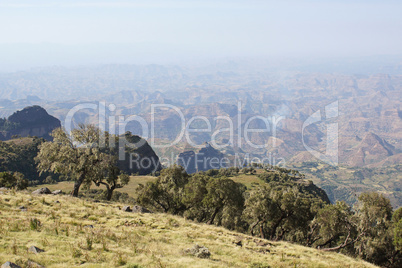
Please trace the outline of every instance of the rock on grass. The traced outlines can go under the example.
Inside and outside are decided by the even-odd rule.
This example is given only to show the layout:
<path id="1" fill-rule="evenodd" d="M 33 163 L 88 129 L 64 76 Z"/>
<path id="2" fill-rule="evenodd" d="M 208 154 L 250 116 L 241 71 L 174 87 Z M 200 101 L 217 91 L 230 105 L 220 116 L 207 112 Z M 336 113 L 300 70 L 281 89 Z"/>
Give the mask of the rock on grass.
<path id="1" fill-rule="evenodd" d="M 192 247 L 184 251 L 188 254 L 190 254 L 196 257 L 201 258 L 208 258 L 212 255 L 211 254 L 209 250 L 209 249 L 203 246 L 197 244 Z"/>
<path id="2" fill-rule="evenodd" d="M 44 252 L 44 250 L 34 246 L 31 246 L 28 250 L 28 252 L 38 254 Z"/>
<path id="3" fill-rule="evenodd" d="M 8 262 L 4 263 L 1 267 L 2 268 L 21 268 L 21 267 L 15 264 L 10 262 Z"/>
<path id="4" fill-rule="evenodd" d="M 41 188 L 34 191 L 33 190 L 32 194 L 42 195 L 40 194 L 52 194 L 52 192 L 46 187 L 42 188 Z"/>

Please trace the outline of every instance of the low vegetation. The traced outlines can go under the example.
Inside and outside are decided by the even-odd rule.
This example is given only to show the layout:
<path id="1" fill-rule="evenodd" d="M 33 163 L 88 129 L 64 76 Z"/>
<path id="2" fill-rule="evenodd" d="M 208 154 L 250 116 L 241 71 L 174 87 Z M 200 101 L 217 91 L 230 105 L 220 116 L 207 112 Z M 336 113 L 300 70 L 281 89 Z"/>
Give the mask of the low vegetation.
<path id="1" fill-rule="evenodd" d="M 310 181 L 305 180 L 303 175 L 296 171 L 269 166 L 257 175 L 264 183 L 247 190 L 244 185 L 224 176 L 221 176 L 222 172 L 214 171 L 202 172 L 191 175 L 186 174 L 182 167 L 174 166 L 163 170 L 157 180 L 138 186 L 138 203 L 157 211 L 183 216 L 194 221 L 217 225 L 233 230 L 276 241 L 280 240 L 293 242 L 327 251 L 335 251 L 362 258 L 376 264 L 393 267 L 399 267 L 402 263 L 402 256 L 398 246 L 399 220 L 392 220 L 393 210 L 389 200 L 382 195 L 374 192 L 362 193 L 354 208 L 343 202 L 331 203 L 323 190 L 317 187 Z"/>
<path id="2" fill-rule="evenodd" d="M 274 242 L 231 231 L 221 227 L 193 222 L 181 217 L 168 214 L 142 214 L 125 212 L 119 209 L 124 205 L 119 203 L 96 203 L 68 196 L 37 196 L 22 192 L 16 192 L 11 190 L 0 193 L 0 263 L 10 261 L 25 267 L 31 262 L 50 267 L 202 267 L 375 267 L 374 265 L 334 252 L 326 252 L 285 242 Z M 189 253 L 197 244 L 206 247 L 211 254 L 208 258 L 199 258 Z M 32 245 L 45 251 L 37 254 L 27 252 Z"/>
<path id="3" fill-rule="evenodd" d="M 234 167 L 224 169 L 203 171 L 190 175 L 180 166 L 173 166 L 154 173 L 158 177 L 148 177 L 129 193 L 114 190 L 130 185 L 130 177 L 120 170 L 116 146 L 101 146 L 101 142 L 107 144 L 125 137 L 110 135 L 91 125 L 81 125 L 69 135 L 62 129 L 55 129 L 52 134 L 53 141 L 39 142 L 35 159 L 40 173 L 51 173 L 74 182 L 70 192 L 72 197 L 86 196 L 86 201 L 72 198 L 63 200 L 76 205 L 81 201 L 84 208 L 69 208 L 69 219 L 64 221 L 65 214 L 61 216 L 62 206 L 51 203 L 43 196 L 39 205 L 36 198 L 19 197 L 15 190 L 25 189 L 29 184 L 22 173 L 10 171 L 0 173 L 0 186 L 13 190 L 8 195 L 16 198 L 15 203 L 22 215 L 28 215 L 26 219 L 12 217 L 13 206 L 9 204 L 10 197 L 4 198 L 4 214 L 9 216 L 1 222 L 13 232 L 34 231 L 59 236 L 62 229 L 68 237 L 75 232 L 75 238 L 82 239 L 81 234 L 85 235 L 83 242 L 75 241 L 79 246 L 71 250 L 73 259 L 78 259 L 83 263 L 100 263 L 115 261 L 114 266 L 126 265 L 130 250 L 122 250 L 141 239 L 136 234 L 130 237 L 131 230 L 120 233 L 119 227 L 128 224 L 129 218 L 122 225 L 116 209 L 117 203 L 98 204 L 99 200 L 119 202 L 146 207 L 135 211 L 152 211 L 166 214 L 161 218 L 177 219 L 176 216 L 195 222 L 209 225 L 205 228 L 224 227 L 228 233 L 237 232 L 250 237 L 257 245 L 269 241 L 289 242 L 317 249 L 321 252 L 338 252 L 382 266 L 393 267 L 402 267 L 401 238 L 402 213 L 400 209 L 393 211 L 390 200 L 380 193 L 366 192 L 359 195 L 357 202 L 352 206 L 343 201 L 332 204 L 326 193 L 298 171 L 269 165 L 253 164 L 241 169 Z M 108 259 L 111 251 L 108 241 L 101 237 L 114 232 L 114 254 L 112 260 Z M 97 259 L 103 252 L 92 254 L 95 244 L 101 244 L 106 258 Z M 209 256 L 209 249 L 201 246 L 193 246 L 194 250 L 202 250 L 202 256 Z M 105 213 L 101 215 L 91 213 L 103 205 Z M 93 231 L 95 224 L 104 227 L 97 235 Z M 241 248 L 247 240 L 238 239 L 234 243 Z M 18 250 L 15 241 L 11 246 L 14 256 Z M 147 224 L 136 221 L 132 224 L 137 227 Z M 46 229 L 44 223 L 52 223 L 51 229 Z M 54 247 L 67 250 L 55 242 Z M 199 238 L 196 233 L 191 235 L 194 240 Z M 53 182 L 52 178 L 48 176 L 45 181 Z M 143 238 L 154 239 L 144 233 Z M 159 266 L 164 267 L 161 256 Z M 134 258 L 135 263 L 145 263 Z M 142 138 L 126 133 L 129 137 Z M 10 234 L 5 231 L 4 240 Z M 166 264 L 175 266 L 166 259 Z M 90 189 L 94 185 L 102 188 Z M 193 252 L 184 248 L 182 252 Z M 162 223 L 155 220 L 157 227 Z M 263 253 L 272 252 L 267 248 Z M 232 255 L 228 252 L 224 259 Z M 263 263 L 255 267 L 265 267 Z M 153 214 L 143 220 L 152 218 Z"/>

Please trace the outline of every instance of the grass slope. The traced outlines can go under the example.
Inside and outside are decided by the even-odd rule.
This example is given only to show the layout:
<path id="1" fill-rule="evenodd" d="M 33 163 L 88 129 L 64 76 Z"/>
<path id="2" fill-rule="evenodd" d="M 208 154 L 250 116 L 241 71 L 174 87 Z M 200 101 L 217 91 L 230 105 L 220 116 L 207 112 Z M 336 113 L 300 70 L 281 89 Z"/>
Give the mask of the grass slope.
<path id="1" fill-rule="evenodd" d="M 115 190 L 123 193 L 127 193 L 130 197 L 137 198 L 136 190 L 139 184 L 145 184 L 148 182 L 155 181 L 157 178 L 153 176 L 130 176 L 130 182 L 122 188 L 121 188 Z M 61 190 L 65 193 L 70 193 L 73 189 L 74 182 L 70 181 L 64 181 L 53 184 L 43 184 L 34 186 L 29 188 L 30 192 L 40 188 L 47 187 L 52 191 L 57 190 Z M 265 184 L 259 179 L 256 175 L 246 174 L 241 174 L 237 176 L 229 177 L 236 182 L 244 184 L 249 190 L 257 185 Z M 98 187 L 92 184 L 91 189 L 107 189 L 103 184 Z M 258 172 L 262 172 L 259 169 Z"/>
<path id="2" fill-rule="evenodd" d="M 257 246 L 261 239 L 229 231 L 223 228 L 188 221 L 183 218 L 165 214 L 140 214 L 124 212 L 119 209 L 123 204 L 113 203 L 95 203 L 68 196 L 37 196 L 26 193 L 16 193 L 12 191 L 3 191 L 0 195 L 0 264 L 10 260 L 25 267 L 29 259 L 47 267 L 115 267 L 119 266 L 128 267 L 374 267 L 376 266 L 337 253 L 323 252 L 318 250 L 284 242 L 270 242 L 265 246 Z M 200 259 L 186 254 L 184 250 L 191 247 L 196 243 L 207 247 L 212 254 L 210 259 Z M 27 253 L 27 247 L 36 246 L 46 251 L 39 254 Z M 243 236 L 243 247 L 236 246 L 233 241 Z M 26 211 L 20 210 L 20 206 L 27 207 Z M 36 219 L 40 221 L 40 226 L 35 224 Z M 93 228 L 87 226 L 93 224 Z"/>

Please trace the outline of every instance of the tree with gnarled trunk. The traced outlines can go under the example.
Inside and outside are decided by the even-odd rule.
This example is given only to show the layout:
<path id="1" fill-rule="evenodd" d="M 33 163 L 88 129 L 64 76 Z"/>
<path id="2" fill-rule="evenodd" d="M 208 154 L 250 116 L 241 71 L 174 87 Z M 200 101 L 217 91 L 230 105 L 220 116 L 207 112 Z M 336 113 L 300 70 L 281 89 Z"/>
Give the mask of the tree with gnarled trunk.
<path id="1" fill-rule="evenodd" d="M 56 129 L 52 132 L 53 141 L 41 144 L 39 148 L 40 150 L 36 158 L 38 164 L 38 168 L 41 173 L 50 171 L 68 176 L 74 180 L 74 186 L 71 195 L 77 197 L 82 184 L 89 184 L 93 181 L 98 184 L 104 184 L 105 180 L 109 182 L 117 179 L 116 175 L 119 171 L 113 170 L 115 162 L 111 155 L 111 148 L 100 146 L 101 141 L 107 142 L 109 136 L 107 132 L 103 132 L 98 128 L 92 125 L 81 125 L 76 129 L 72 130 L 70 135 L 60 128 Z M 113 190 L 117 187 L 112 185 Z"/>

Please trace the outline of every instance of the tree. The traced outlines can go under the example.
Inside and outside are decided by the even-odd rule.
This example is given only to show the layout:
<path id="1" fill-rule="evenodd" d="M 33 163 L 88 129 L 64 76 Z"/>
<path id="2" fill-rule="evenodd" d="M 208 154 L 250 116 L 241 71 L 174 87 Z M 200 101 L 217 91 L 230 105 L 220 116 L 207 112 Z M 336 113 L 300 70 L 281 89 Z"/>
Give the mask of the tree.
<path id="1" fill-rule="evenodd" d="M 355 209 L 357 213 L 358 232 L 361 237 L 355 244 L 356 254 L 368 261 L 380 265 L 389 265 L 391 262 L 395 262 L 395 249 L 393 243 L 394 233 L 393 235 L 392 220 L 392 207 L 389 200 L 381 194 L 374 192 L 368 192 L 360 195 L 358 203 L 356 205 Z"/>
<path id="2" fill-rule="evenodd" d="M 245 209 L 243 213 L 244 218 L 249 224 L 249 228 L 252 235 L 255 235 L 255 228 L 259 226 L 258 232 L 261 238 L 266 238 L 267 234 L 266 228 L 268 227 L 268 221 L 274 217 L 274 215 L 279 215 L 280 212 L 277 205 L 270 196 L 270 188 L 267 186 L 263 186 L 255 189 L 256 190 L 251 191 L 249 196 L 245 202 Z"/>
<path id="3" fill-rule="evenodd" d="M 314 245 L 318 248 L 328 251 L 332 251 L 341 249 L 356 242 L 356 227 L 353 221 L 354 214 L 350 206 L 342 201 L 335 204 L 336 205 L 329 204 L 319 210 L 314 221 L 311 224 L 311 233 L 306 241 L 308 246 Z M 336 247 L 330 247 L 335 243 Z"/>
<path id="4" fill-rule="evenodd" d="M 280 240 L 284 239 L 299 242 L 304 240 L 307 235 L 310 222 L 313 220 L 319 208 L 323 206 L 326 202 L 320 195 L 310 188 L 312 186 L 289 181 L 285 182 L 272 182 L 251 191 L 249 197 L 246 201 L 244 213 L 244 218 L 250 225 L 250 231 L 253 235 L 257 232 L 263 238 L 267 238 L 276 240 Z M 256 227 L 259 227 L 256 232 L 255 230 Z"/>
<path id="5" fill-rule="evenodd" d="M 393 215 L 392 220 L 395 226 L 394 229 L 394 245 L 396 250 L 401 251 L 402 251 L 402 207 L 395 211 Z"/>
<path id="6" fill-rule="evenodd" d="M 11 173 L 7 172 L 1 172 L 0 175 L 0 186 L 2 187 L 9 188 L 13 188 L 15 184 L 15 179 L 13 175 Z"/>
<path id="7" fill-rule="evenodd" d="M 240 218 L 242 211 L 243 211 L 244 201 L 243 193 L 244 193 L 246 188 L 241 184 L 237 183 L 230 179 L 226 178 L 210 178 L 206 185 L 206 189 L 207 193 L 203 198 L 202 203 L 210 212 L 208 223 L 212 225 L 217 218 L 218 220 L 217 225 L 223 225 L 232 229 L 236 226 L 236 218 Z"/>
<path id="8" fill-rule="evenodd" d="M 27 180 L 23 174 L 19 172 L 14 172 L 13 175 L 15 179 L 15 188 L 18 190 L 23 190 L 27 188 L 29 184 L 28 180 Z"/>
<path id="9" fill-rule="evenodd" d="M 118 188 L 121 188 L 129 183 L 131 177 L 124 173 L 120 174 L 120 170 L 116 167 L 117 160 L 115 156 L 108 156 L 110 157 L 105 157 L 104 161 L 100 164 L 105 168 L 99 170 L 99 174 L 91 179 L 96 186 L 104 185 L 106 188 L 106 200 L 111 200 L 114 190 Z"/>
<path id="10" fill-rule="evenodd" d="M 208 192 L 206 186 L 210 177 L 218 174 L 218 172 L 214 173 L 210 173 L 211 169 L 204 173 L 196 173 L 192 175 L 189 179 L 189 181 L 186 185 L 184 191 L 183 202 L 187 208 L 187 209 L 184 215 L 185 217 L 193 220 L 197 220 L 199 222 L 205 222 L 208 217 L 208 210 L 204 207 L 203 202 L 204 198 Z M 214 171 L 219 171 L 215 169 Z M 208 173 L 209 175 L 205 175 Z"/>
<path id="11" fill-rule="evenodd" d="M 161 171 L 159 176 L 155 182 L 149 182 L 144 185 L 140 185 L 139 184 L 137 202 L 145 206 L 150 206 L 157 210 L 162 210 L 162 211 L 174 214 L 182 214 L 186 209 L 186 207 L 182 201 L 184 194 L 184 188 L 188 181 L 188 176 L 183 167 L 175 165 Z"/>
<path id="12" fill-rule="evenodd" d="M 187 209 L 184 215 L 188 218 L 197 220 L 199 222 L 207 222 L 205 223 L 220 225 L 230 229 L 235 229 L 242 225 L 241 217 L 244 206 L 244 193 L 246 189 L 242 184 L 237 183 L 230 179 L 222 177 L 210 177 L 204 174 L 195 174 L 190 177 L 188 184 L 185 187 L 183 201 L 187 208 Z"/>
<path id="13" fill-rule="evenodd" d="M 75 181 L 73 190 L 71 194 L 77 198 L 80 186 L 84 183 L 89 184 L 93 178 L 99 178 L 99 174 L 111 167 L 105 164 L 108 157 L 108 153 L 103 152 L 99 146 L 101 139 L 105 139 L 107 133 L 103 133 L 96 127 L 92 125 L 79 125 L 79 128 L 73 130 L 69 136 L 62 128 L 55 129 L 52 133 L 53 141 L 41 144 L 39 148 L 40 150 L 36 159 L 38 163 L 38 168 L 41 173 L 49 171 L 61 174 L 68 176 Z"/>
<path id="14" fill-rule="evenodd" d="M 22 190 L 27 188 L 28 186 L 28 180 L 26 180 L 23 174 L 18 172 L 11 173 L 9 172 L 0 172 L 0 187 L 10 188 L 14 188 L 18 190 Z"/>

